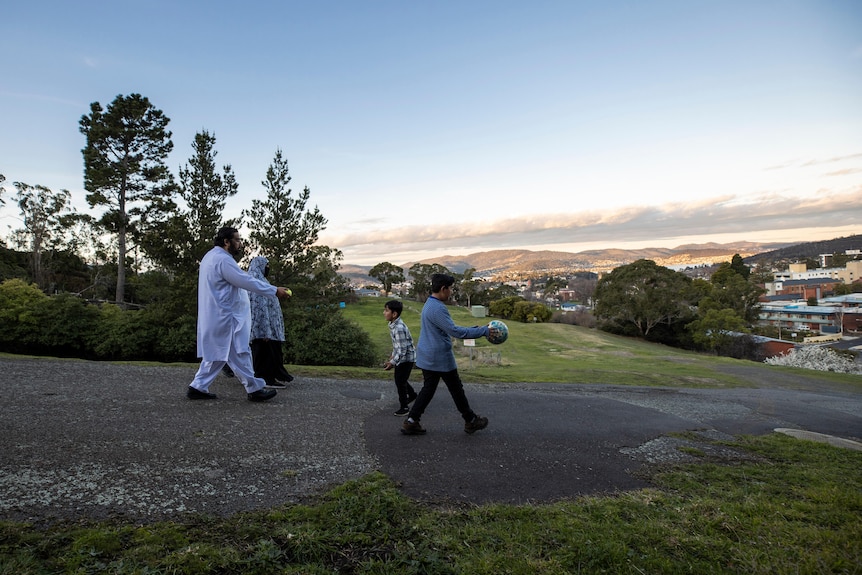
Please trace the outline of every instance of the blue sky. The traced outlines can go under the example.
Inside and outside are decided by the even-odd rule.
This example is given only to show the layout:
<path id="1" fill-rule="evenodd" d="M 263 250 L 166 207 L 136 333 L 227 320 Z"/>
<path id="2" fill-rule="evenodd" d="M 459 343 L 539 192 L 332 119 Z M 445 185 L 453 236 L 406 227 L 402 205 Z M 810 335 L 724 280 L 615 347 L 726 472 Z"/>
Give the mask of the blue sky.
<path id="1" fill-rule="evenodd" d="M 241 192 L 228 202 L 227 216 L 234 216 L 264 194 L 261 181 L 278 148 L 289 161 L 294 192 L 309 186 L 312 201 L 330 221 L 321 241 L 344 252 L 344 263 L 367 264 L 513 248 L 573 251 L 601 248 L 665 247 L 711 241 L 805 241 L 862 233 L 862 1 L 719 1 L 587 2 L 571 1 L 347 2 L 48 1 L 34 0 L 4 5 L 0 54 L 0 172 L 6 176 L 6 208 L 0 211 L 0 236 L 19 226 L 12 181 L 71 190 L 77 209 L 86 212 L 79 121 L 94 100 L 106 105 L 119 94 L 141 93 L 169 117 L 175 148 L 168 162 L 174 173 L 190 159 L 194 134 L 204 129 L 216 135 L 217 163 L 233 165 Z"/>

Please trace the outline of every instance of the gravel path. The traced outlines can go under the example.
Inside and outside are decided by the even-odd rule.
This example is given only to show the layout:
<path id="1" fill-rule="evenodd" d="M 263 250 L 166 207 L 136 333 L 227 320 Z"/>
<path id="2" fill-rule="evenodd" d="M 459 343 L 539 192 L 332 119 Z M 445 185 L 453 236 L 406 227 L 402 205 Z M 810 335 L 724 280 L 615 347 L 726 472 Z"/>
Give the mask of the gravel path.
<path id="1" fill-rule="evenodd" d="M 217 401 L 188 401 L 183 394 L 195 371 L 188 366 L 144 366 L 44 359 L 0 359 L 0 519 L 40 522 L 67 519 L 111 517 L 143 522 L 199 513 L 221 515 L 303 501 L 336 484 L 379 470 L 393 478 L 405 493 L 420 500 L 468 503 L 549 501 L 586 494 L 647 486 L 638 471 L 645 464 L 686 459 L 678 447 L 686 442 L 666 434 L 691 430 L 704 437 L 703 450 L 717 449 L 709 441 L 742 433 L 767 433 L 776 428 L 806 430 L 856 440 L 862 439 L 862 393 L 805 383 L 804 378 L 763 381 L 763 370 L 755 370 L 751 389 L 706 390 L 577 385 L 466 385 L 473 408 L 492 420 L 488 429 L 468 436 L 443 387 L 422 419 L 428 435 L 407 437 L 398 433 L 401 419 L 391 416 L 396 400 L 391 380 L 363 381 L 300 378 L 269 403 L 250 403 L 237 380 L 219 377 L 212 390 L 220 395 Z"/>

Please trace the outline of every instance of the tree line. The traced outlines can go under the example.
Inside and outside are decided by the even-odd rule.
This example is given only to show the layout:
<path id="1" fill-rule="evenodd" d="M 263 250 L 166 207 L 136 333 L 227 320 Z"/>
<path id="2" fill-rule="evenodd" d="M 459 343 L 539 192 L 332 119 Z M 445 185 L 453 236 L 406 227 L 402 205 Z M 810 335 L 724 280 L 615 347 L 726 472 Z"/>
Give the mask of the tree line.
<path id="1" fill-rule="evenodd" d="M 4 280 L 0 316 L 15 325 L 0 340 L 7 351 L 35 350 L 65 355 L 130 359 L 194 360 L 195 348 L 197 274 L 199 261 L 213 245 L 213 235 L 224 225 L 249 228 L 247 249 L 268 258 L 272 283 L 290 286 L 295 296 L 285 310 L 290 341 L 287 362 L 317 364 L 323 361 L 344 365 L 371 365 L 375 361 L 368 336 L 337 313 L 337 303 L 353 293 L 337 271 L 343 256 L 339 250 L 315 244 L 328 222 L 316 206 L 310 206 L 310 188 L 293 193 L 287 159 L 278 148 L 262 180 L 263 196 L 253 200 L 237 219 L 224 218 L 225 201 L 239 191 L 231 164 L 216 166 L 216 136 L 205 129 L 195 135 L 190 158 L 174 176 L 165 162 L 173 147 L 168 117 L 141 94 L 119 95 L 105 107 L 95 101 L 78 124 L 85 141 L 82 151 L 87 205 L 100 214 L 79 214 L 71 205 L 71 192 L 15 181 L 13 185 L 23 227 L 13 231 L 10 240 L 27 254 L 2 246 L 0 253 L 0 280 Z M 6 202 L 5 177 L 0 174 L 0 202 Z M 87 309 L 84 299 L 103 303 Z M 60 322 L 70 333 L 56 334 Z M 315 343 L 332 350 L 322 355 Z"/>
<path id="2" fill-rule="evenodd" d="M 650 260 L 641 260 L 617 268 L 601 278 L 596 287 L 594 312 L 600 328 L 607 331 L 683 348 L 704 350 L 733 357 L 760 360 L 752 338 L 744 336 L 752 333 L 759 316 L 759 298 L 765 291 L 761 286 L 750 280 L 751 272 L 737 253 L 730 262 L 722 263 L 708 280 L 691 278 L 680 272 L 661 266 Z"/>

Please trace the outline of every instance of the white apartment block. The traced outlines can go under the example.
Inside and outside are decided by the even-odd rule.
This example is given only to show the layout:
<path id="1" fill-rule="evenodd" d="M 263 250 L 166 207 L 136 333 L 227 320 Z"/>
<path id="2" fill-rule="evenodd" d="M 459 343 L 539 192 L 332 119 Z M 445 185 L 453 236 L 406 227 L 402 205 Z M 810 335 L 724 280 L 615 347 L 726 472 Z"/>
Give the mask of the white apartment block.
<path id="1" fill-rule="evenodd" d="M 862 278 L 862 260 L 848 261 L 845 268 L 819 268 L 808 271 L 806 263 L 800 263 L 790 264 L 789 270 L 774 273 L 774 282 L 778 282 L 790 280 L 828 279 L 839 280 L 846 284 L 850 284 L 858 279 Z"/>

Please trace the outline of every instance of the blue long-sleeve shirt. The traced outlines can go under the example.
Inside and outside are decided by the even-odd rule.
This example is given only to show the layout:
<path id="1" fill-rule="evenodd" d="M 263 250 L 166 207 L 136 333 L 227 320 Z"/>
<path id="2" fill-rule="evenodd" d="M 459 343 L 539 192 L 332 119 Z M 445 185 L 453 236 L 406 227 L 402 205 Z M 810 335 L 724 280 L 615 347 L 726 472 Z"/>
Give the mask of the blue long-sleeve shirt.
<path id="1" fill-rule="evenodd" d="M 421 313 L 421 326 L 419 340 L 416 349 L 416 366 L 421 369 L 443 372 L 448 372 L 457 369 L 451 338 L 470 339 L 488 336 L 489 332 L 488 326 L 474 327 L 464 327 L 455 325 L 445 303 L 431 296 L 426 302 Z"/>

